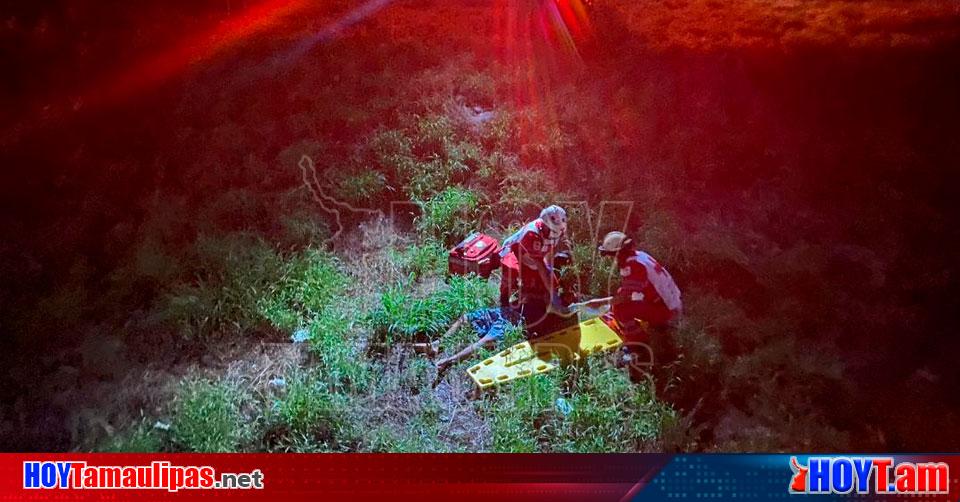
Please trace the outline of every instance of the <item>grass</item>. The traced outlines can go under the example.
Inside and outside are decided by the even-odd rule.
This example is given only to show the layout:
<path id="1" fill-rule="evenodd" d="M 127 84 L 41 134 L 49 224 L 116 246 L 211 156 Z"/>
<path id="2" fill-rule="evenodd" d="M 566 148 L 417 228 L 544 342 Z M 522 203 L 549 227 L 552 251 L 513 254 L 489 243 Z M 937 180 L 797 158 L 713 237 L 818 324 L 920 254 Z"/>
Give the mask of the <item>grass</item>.
<path id="1" fill-rule="evenodd" d="M 357 433 L 350 416 L 355 412 L 350 408 L 349 398 L 330 389 L 325 379 L 316 372 L 301 371 L 287 376 L 285 389 L 274 405 L 276 412 L 276 423 L 283 437 L 280 441 L 281 447 L 294 451 L 335 451 L 347 448 Z"/>
<path id="2" fill-rule="evenodd" d="M 493 451 L 501 452 L 627 452 L 652 450 L 662 430 L 676 422 L 678 416 L 669 407 L 655 399 L 649 383 L 633 384 L 623 371 L 609 366 L 604 360 L 593 358 L 583 366 L 566 368 L 514 382 L 511 386 L 501 389 L 484 403 L 493 427 Z"/>
<path id="3" fill-rule="evenodd" d="M 290 330 L 297 328 L 303 319 L 312 320 L 322 316 L 338 294 L 342 293 L 347 278 L 341 270 L 336 259 L 328 253 L 314 249 L 307 249 L 288 259 L 268 291 L 258 303 L 258 309 L 261 316 L 279 329 Z"/>
<path id="4" fill-rule="evenodd" d="M 466 313 L 492 304 L 495 292 L 493 286 L 487 281 L 474 276 L 462 277 L 453 275 L 448 282 L 435 291 L 423 297 L 415 297 L 410 291 L 409 284 L 399 284 L 389 287 L 381 296 L 381 306 L 371 314 L 369 320 L 374 332 L 389 343 L 395 341 L 422 341 L 434 339 L 445 331 L 455 319 Z"/>
<path id="5" fill-rule="evenodd" d="M 480 206 L 481 196 L 472 190 L 457 186 L 446 188 L 427 200 L 420 203 L 421 215 L 416 219 L 415 226 L 422 236 L 442 243 L 446 246 L 450 246 L 460 241 L 471 232 L 479 228 Z"/>
<path id="6" fill-rule="evenodd" d="M 576 285 L 582 295 L 589 297 L 603 297 L 614 293 L 619 285 L 620 276 L 617 272 L 616 265 L 612 258 L 600 256 L 594 244 L 581 242 L 573 244 L 572 255 L 572 263 L 562 274 Z"/>
<path id="7" fill-rule="evenodd" d="M 190 82 L 191 95 L 143 128 L 132 126 L 112 159 L 80 147 L 75 162 L 117 180 L 145 169 L 157 175 L 128 196 L 111 198 L 70 181 L 64 190 L 77 196 L 67 216 L 17 222 L 11 227 L 32 248 L 10 255 L 9 283 L 34 282 L 36 292 L 0 301 L 10 337 L 30 343 L 36 333 L 74 333 L 94 322 L 136 341 L 145 332 L 177 332 L 204 353 L 287 340 L 292 330 L 307 329 L 301 373 L 288 375 L 284 393 L 235 386 L 231 370 L 203 363 L 168 400 L 171 434 L 154 430 L 138 416 L 106 449 L 252 450 L 273 448 L 294 451 L 377 449 L 409 451 L 457 449 L 446 433 L 450 406 L 425 387 L 433 368 L 398 342 L 435 339 L 461 313 L 492 303 L 491 284 L 469 278 L 442 282 L 446 249 L 470 231 L 514 227 L 534 217 L 541 206 L 560 200 L 637 200 L 633 215 L 589 225 L 603 231 L 628 225 L 631 235 L 679 279 L 687 309 L 675 337 L 681 358 L 658 375 L 656 383 L 684 414 L 701 405 L 715 430 L 713 449 L 841 448 L 832 399 L 898 395 L 894 392 L 844 392 L 845 373 L 830 340 L 862 331 L 870 349 L 900 339 L 873 327 L 902 326 L 881 317 L 911 320 L 918 311 L 891 300 L 864 299 L 871 289 L 834 271 L 833 237 L 859 233 L 866 249 L 876 234 L 876 277 L 896 282 L 885 251 L 906 245 L 884 229 L 924 228 L 906 207 L 936 216 L 922 186 L 896 186 L 894 203 L 873 183 L 935 154 L 896 137 L 902 117 L 880 111 L 914 109 L 910 101 L 878 108 L 867 96 L 916 95 L 904 92 L 858 92 L 884 80 L 848 48 L 924 44 L 951 34 L 942 2 L 809 2 L 773 10 L 763 2 L 594 2 L 589 10 L 597 44 L 583 47 L 581 68 L 548 68 L 557 55 L 536 49 L 518 66 L 490 62 L 506 41 L 490 22 L 465 31 L 459 21 L 481 8 L 385 9 L 343 44 L 332 44 L 291 72 L 263 82 L 266 92 L 250 93 L 250 78 L 211 66 Z M 649 384 L 629 385 L 618 370 L 589 366 L 523 381 L 484 398 L 482 443 L 498 451 L 621 451 L 647 448 L 656 437 L 685 424 L 654 397 Z M 296 163 L 304 153 L 323 160 L 333 193 L 348 202 L 380 204 L 389 196 L 422 209 L 409 236 L 417 244 L 393 251 L 390 268 L 370 264 L 380 251 L 363 243 L 328 252 L 327 216 L 302 190 Z M 598 236 L 586 226 L 576 229 L 572 277 L 583 294 L 603 296 L 616 285 L 616 271 L 593 251 Z M 841 48 L 795 59 L 712 48 L 779 46 Z M 867 79 L 844 78 L 825 101 L 820 84 L 838 68 Z M 866 167 L 856 183 L 823 183 L 837 173 L 856 173 L 829 161 Z M 829 212 L 808 216 L 820 199 L 844 202 L 845 219 Z M 470 125 L 460 111 L 475 105 L 494 115 L 488 123 Z M 250 68 L 272 47 L 256 46 L 253 55 L 239 46 L 234 54 Z M 441 341 L 447 350 L 476 338 L 465 329 Z M 856 211 L 858 196 L 882 201 L 876 212 Z M 84 258 L 91 237 L 104 240 L 105 254 Z M 402 411 L 373 413 L 371 399 L 381 399 Z M 857 187 L 834 198 L 822 191 L 830 186 Z M 686 47 L 711 51 L 668 51 L 660 56 L 649 48 Z M 922 285 L 942 282 L 937 274 L 919 274 Z M 103 283 L 113 258 L 125 263 Z M 560 397 L 574 408 L 568 415 L 557 410 Z M 803 253 L 803 239 L 815 244 L 823 250 Z M 138 318 L 152 301 L 148 324 Z M 799 141 L 823 124 L 813 141 Z M 912 123 L 934 123 L 921 113 Z M 836 112 L 845 120 L 826 126 Z"/>
<path id="8" fill-rule="evenodd" d="M 164 298 L 157 315 L 189 337 L 203 337 L 232 328 L 238 332 L 253 330 L 266 326 L 288 331 L 298 328 L 304 319 L 317 318 L 343 287 L 346 280 L 335 258 L 330 253 L 310 248 L 286 256 L 261 239 L 242 233 L 213 238 L 204 236 L 198 243 L 196 250 L 198 263 L 193 281 L 179 284 Z"/>
<path id="9" fill-rule="evenodd" d="M 335 186 L 334 195 L 340 200 L 354 205 L 358 207 L 368 207 L 374 201 L 382 199 L 388 189 L 387 181 L 384 174 L 378 171 L 366 170 L 358 173 L 345 176 L 338 180 Z"/>
<path id="10" fill-rule="evenodd" d="M 198 239 L 193 252 L 195 263 L 193 280 L 176 285 L 162 300 L 158 315 L 169 324 L 179 327 L 181 333 L 194 338 L 200 338 L 232 327 L 237 331 L 255 329 L 263 320 L 258 304 L 269 294 L 276 280 L 283 276 L 285 264 L 283 257 L 261 238 L 243 232 L 216 237 L 202 236 Z"/>
<path id="11" fill-rule="evenodd" d="M 397 250 L 392 256 L 393 260 L 399 264 L 405 273 L 409 274 L 413 281 L 424 277 L 439 276 L 443 274 L 447 267 L 447 248 L 439 242 L 430 238 L 426 238 L 401 250 Z"/>
<path id="12" fill-rule="evenodd" d="M 241 411 L 241 402 L 246 398 L 242 392 L 232 384 L 222 381 L 198 380 L 185 382 L 179 394 L 173 426 L 173 435 L 175 443 L 185 451 L 226 453 L 240 451 L 242 445 L 250 439 L 251 429 Z"/>
<path id="13" fill-rule="evenodd" d="M 335 176 L 334 189 L 346 200 L 358 202 L 381 195 L 393 185 L 421 209 L 408 235 L 415 243 L 400 247 L 406 238 L 369 242 L 337 254 L 320 247 L 329 232 L 310 212 L 294 206 L 281 221 L 282 248 L 253 231 L 205 235 L 196 242 L 182 280 L 168 292 L 158 312 L 186 337 L 203 340 L 213 334 L 265 331 L 284 335 L 302 329 L 308 331 L 306 368 L 284 376 L 287 386 L 278 390 L 249 389 L 242 392 L 226 380 L 191 380 L 184 384 L 174 408 L 171 448 L 189 451 L 456 451 L 464 446 L 446 436 L 452 403 L 441 401 L 430 385 L 435 375 L 432 362 L 406 352 L 405 343 L 437 340 L 458 316 L 495 303 L 495 282 L 473 277 L 445 277 L 447 248 L 485 224 L 509 229 L 533 217 L 541 206 L 556 200 L 577 200 L 557 193 L 551 171 L 525 164 L 569 154 L 572 139 L 554 123 L 522 148 L 516 137 L 517 120 L 534 125 L 538 119 L 532 111 L 498 114 L 485 130 L 471 131 L 446 112 L 450 100 L 438 96 L 434 106 L 399 115 L 397 123 L 379 126 L 358 139 L 352 150 L 350 174 Z M 586 364 L 515 382 L 478 403 L 485 439 L 471 442 L 499 452 L 621 452 L 654 450 L 665 433 L 690 443 L 683 416 L 656 398 L 653 382 L 631 383 L 623 371 L 590 359 Z M 725 324 L 685 323 L 676 335 L 682 358 L 658 374 L 662 388 L 688 401 L 726 372 L 741 374 L 785 350 L 763 352 L 730 366 L 715 335 L 742 321 L 745 315 L 721 298 L 708 297 L 692 311 L 697 319 L 709 318 Z M 621 228 L 630 215 L 617 212 L 579 212 L 572 208 L 573 263 L 561 279 L 584 296 L 605 296 L 616 288 L 618 278 L 613 262 L 596 254 L 593 229 Z M 667 263 L 695 263 L 699 257 L 745 261 L 736 241 L 708 238 L 729 229 L 707 228 L 679 254 L 674 252 L 682 232 L 668 206 L 641 207 L 646 220 L 635 235 Z M 467 327 L 439 341 L 447 353 L 477 338 Z M 742 378 L 744 388 L 770 397 L 772 389 L 760 379 Z M 156 433 L 135 430 L 127 442 L 148 448 Z M 380 245 L 390 267 L 389 274 L 366 258 Z M 244 199 L 236 204 L 243 214 L 257 213 Z M 756 416 L 772 420 L 775 410 L 756 409 Z M 520 332 L 510 332 L 504 346 L 522 340 Z M 399 412 L 375 408 L 373 403 L 398 406 Z M 489 82 L 474 77 L 473 85 L 489 88 Z M 614 179 L 595 182 L 615 186 Z"/>
<path id="14" fill-rule="evenodd" d="M 172 289 L 158 311 L 186 336 L 199 340 L 216 333 L 243 333 L 267 329 L 285 334 L 305 329 L 310 364 L 283 376 L 284 386 L 240 390 L 233 379 L 188 379 L 182 386 L 172 408 L 171 449 L 187 451 L 461 451 L 464 445 L 448 437 L 451 406 L 464 406 L 441 400 L 431 386 L 435 373 L 432 362 L 405 354 L 404 342 L 436 340 L 458 316 L 494 304 L 496 293 L 494 282 L 474 277 L 445 277 L 447 249 L 468 233 L 480 229 L 487 214 L 509 225 L 519 223 L 558 195 L 546 170 L 521 167 L 510 114 L 498 115 L 484 131 L 472 131 L 443 111 L 427 110 L 403 117 L 399 128 L 380 127 L 359 141 L 352 162 L 375 167 L 335 176 L 333 190 L 343 199 L 356 203 L 381 195 L 387 186 L 400 186 L 421 211 L 414 221 L 415 243 L 400 248 L 396 239 L 384 241 L 385 255 L 401 276 L 386 285 L 376 284 L 363 259 L 334 254 L 318 246 L 329 233 L 309 212 L 296 207 L 281 221 L 283 249 L 253 233 L 238 232 L 202 237 L 195 245 L 189 279 Z M 493 451 L 628 451 L 648 447 L 671 415 L 667 407 L 653 399 L 646 386 L 633 386 L 619 370 L 596 366 L 563 370 L 514 383 L 476 404 L 493 436 L 473 444 L 489 444 Z M 582 293 L 606 292 L 605 277 L 592 272 L 609 264 L 596 256 L 590 243 L 575 248 L 575 267 L 565 279 L 579 282 Z M 570 147 L 564 135 L 556 129 L 539 145 L 527 145 L 527 153 L 542 159 Z M 448 353 L 477 338 L 468 325 L 440 342 Z M 482 100 L 489 99 L 492 82 L 473 74 L 463 88 Z M 134 429 L 126 444 L 147 447 L 157 438 L 156 431 Z M 518 329 L 509 332 L 503 345 L 520 342 L 523 333 Z M 560 413 L 556 400 L 566 400 L 574 411 Z M 438 110 L 449 108 L 449 100 L 436 99 Z M 241 200 L 244 214 L 256 210 Z"/>
<path id="15" fill-rule="evenodd" d="M 326 309 L 323 315 L 313 320 L 309 327 L 311 350 L 319 361 L 319 368 L 325 380 L 330 387 L 337 390 L 352 389 L 358 391 L 365 391 L 374 379 L 376 365 L 362 354 L 357 344 L 357 331 L 360 321 L 352 312 L 342 307 Z"/>
<path id="16" fill-rule="evenodd" d="M 115 435 L 98 448 L 98 452 L 111 453 L 154 453 L 163 451 L 166 445 L 164 434 L 156 429 L 150 421 L 143 419 L 142 421 Z"/>

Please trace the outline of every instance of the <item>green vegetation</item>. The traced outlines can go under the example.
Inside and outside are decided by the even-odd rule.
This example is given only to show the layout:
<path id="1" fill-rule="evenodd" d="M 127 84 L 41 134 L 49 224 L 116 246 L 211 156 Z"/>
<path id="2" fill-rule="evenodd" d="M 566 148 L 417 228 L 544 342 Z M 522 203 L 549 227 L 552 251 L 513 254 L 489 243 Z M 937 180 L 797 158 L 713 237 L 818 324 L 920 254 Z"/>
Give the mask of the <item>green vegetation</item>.
<path id="1" fill-rule="evenodd" d="M 418 243 L 409 245 L 404 249 L 396 252 L 392 259 L 401 265 L 405 272 L 411 275 L 413 281 L 423 277 L 438 276 L 445 272 L 447 265 L 447 255 L 448 249 L 435 240 L 427 238 Z"/>
<path id="2" fill-rule="evenodd" d="M 361 207 L 366 207 L 371 200 L 376 200 L 383 197 L 387 190 L 386 178 L 384 174 L 376 171 L 363 171 L 358 173 L 341 177 L 336 183 L 334 190 L 335 196 L 340 200 Z"/>
<path id="3" fill-rule="evenodd" d="M 590 16 L 598 38 L 573 61 L 534 43 L 523 61 L 512 61 L 499 21 L 465 26 L 462 19 L 496 19 L 477 2 L 393 6 L 264 80 L 237 68 L 264 68 L 264 54 L 285 54 L 303 19 L 327 20 L 326 7 L 350 2 L 315 2 L 308 14 L 281 21 L 289 36 L 266 36 L 220 53 L 232 63 L 200 65 L 172 101 L 156 93 L 157 107 L 105 118 L 88 137 L 65 123 L 48 142 L 59 147 L 75 132 L 80 141 L 42 163 L 15 162 L 45 176 L 31 185 L 58 189 L 18 196 L 11 204 L 39 210 L 4 224 L 16 241 L 0 248 L 0 280 L 25 292 L 0 294 L 3 328 L 22 350 L 44 341 L 57 348 L 36 368 L 15 372 L 19 389 L 33 385 L 36 373 L 64 367 L 71 393 L 48 392 L 102 411 L 104 416 L 76 418 L 78 444 L 53 446 L 124 451 L 432 451 L 844 450 L 856 436 L 867 450 L 907 444 L 935 450 L 911 439 L 925 412 L 861 427 L 850 410 L 867 409 L 878 416 L 914 393 L 909 374 L 939 375 L 941 388 L 951 388 L 949 352 L 930 342 L 941 366 L 926 370 L 927 352 L 903 362 L 899 340 L 927 332 L 942 313 L 956 311 L 949 302 L 916 308 L 917 298 L 956 298 L 948 286 L 959 238 L 921 246 L 948 228 L 935 201 L 948 183 L 926 174 L 956 158 L 952 130 L 923 128 L 909 140 L 900 133 L 919 124 L 939 124 L 921 75 L 941 74 L 943 55 L 921 73 L 920 51 L 863 60 L 849 51 L 712 53 L 650 51 L 674 35 L 697 47 L 703 11 L 765 13 L 758 3 L 696 2 L 643 4 L 662 13 L 651 18 L 629 2 L 592 2 Z M 618 284 L 617 268 L 594 250 L 603 232 L 624 228 L 674 275 L 684 293 L 684 319 L 669 339 L 677 357 L 653 368 L 651 380 L 631 385 L 624 371 L 600 360 L 510 384 L 472 400 L 464 396 L 472 385 L 460 364 L 438 380 L 434 364 L 409 343 L 436 341 L 463 313 L 496 303 L 496 279 L 446 277 L 446 252 L 456 242 L 477 229 L 502 238 L 555 201 L 568 207 L 574 264 L 562 274 L 563 285 L 584 296 L 607 296 Z M 297 163 L 309 154 L 317 168 L 316 188 L 340 202 L 397 217 L 393 222 L 313 198 Z M 0 407 L 0 429 L 16 422 L 46 424 L 47 406 Z M 76 345 L 92 334 L 115 341 L 110 360 Z M 471 327 L 438 340 L 445 354 L 477 339 Z M 906 84 L 878 67 L 917 67 Z M 894 46 L 908 35 L 859 30 Z M 665 10 L 681 10 L 689 31 L 677 28 Z M 944 78 L 942 96 L 955 97 L 956 79 Z M 113 374 L 114 381 L 89 384 L 89 374 Z"/>
<path id="4" fill-rule="evenodd" d="M 237 452 L 249 438 L 250 426 L 240 408 L 245 398 L 242 392 L 231 383 L 220 381 L 198 380 L 185 382 L 179 394 L 175 412 L 176 420 L 173 425 L 174 441 L 186 451 L 199 452 Z"/>
<path id="5" fill-rule="evenodd" d="M 111 453 L 151 453 L 164 451 L 165 442 L 162 433 L 156 430 L 152 423 L 146 420 L 142 420 L 139 424 L 134 425 L 127 430 L 111 438 L 99 447 L 98 452 Z"/>
<path id="6" fill-rule="evenodd" d="M 435 338 L 444 331 L 451 322 L 466 313 L 492 304 L 495 292 L 493 285 L 489 282 L 473 276 L 464 277 L 454 276 L 444 285 L 424 297 L 415 297 L 409 291 L 409 285 L 399 284 L 390 287 L 381 295 L 381 306 L 370 315 L 370 323 L 375 332 L 388 341 L 422 341 Z"/>
<path id="7" fill-rule="evenodd" d="M 113 449 L 134 448 L 197 451 L 406 451 L 619 452 L 698 447 L 699 426 L 687 412 L 708 407 L 722 408 L 723 388 L 758 397 L 738 404 L 760 423 L 772 422 L 785 412 L 769 406 L 783 389 L 815 395 L 814 385 L 831 385 L 840 378 L 836 365 L 812 355 L 809 361 L 770 366 L 771 358 L 791 360 L 788 327 L 762 320 L 745 329 L 746 317 L 735 301 L 709 290 L 686 289 L 687 319 L 674 336 L 679 358 L 656 369 L 651 380 L 638 384 L 603 359 L 507 385 L 473 403 L 463 397 L 450 397 L 451 390 L 472 385 L 459 368 L 449 373 L 436 389 L 434 364 L 410 350 L 408 343 L 436 341 L 464 313 L 495 304 L 496 281 L 470 277 L 446 277 L 446 250 L 469 233 L 480 229 L 504 236 L 551 201 L 582 200 L 580 194 L 603 193 L 616 200 L 624 188 L 614 179 L 570 175 L 562 193 L 553 182 L 558 172 L 536 167 L 562 155 L 587 165 L 573 153 L 574 139 L 559 123 L 545 123 L 536 137 L 518 141 L 518 128 L 537 127 L 536 109 L 493 109 L 494 118 L 480 129 L 463 119 L 463 99 L 439 92 L 397 111 L 396 119 L 356 133 L 356 144 L 328 162 L 324 184 L 344 202 L 383 208 L 376 200 L 388 192 L 403 197 L 417 211 L 408 230 L 376 226 L 368 215 L 340 214 L 349 227 L 342 242 L 326 242 L 332 227 L 302 190 L 291 189 L 275 197 L 279 211 L 264 225 L 257 203 L 244 196 L 215 201 L 210 211 L 243 215 L 257 224 L 241 229 L 226 225 L 202 231 L 188 252 L 163 249 L 161 237 L 148 237 L 138 258 L 143 274 L 164 283 L 152 316 L 187 339 L 216 344 L 226 336 L 264 336 L 296 341 L 297 363 L 262 375 L 189 380 L 161 418 L 173 423 L 169 441 L 138 424 L 115 438 Z M 574 262 L 560 277 L 565 286 L 584 296 L 605 296 L 616 288 L 619 277 L 612 261 L 594 251 L 599 234 L 629 224 L 637 213 L 645 216 L 634 235 L 678 276 L 704 274 L 702 263 L 729 263 L 746 270 L 751 264 L 729 228 L 715 220 L 692 236 L 681 233 L 678 218 L 655 186 L 641 204 L 569 205 Z M 488 101 L 502 81 L 480 71 L 458 76 L 451 66 L 420 76 L 429 83 L 448 78 Z M 476 334 L 468 326 L 438 341 L 447 353 L 475 340 Z M 776 448 L 777 435 L 745 444 L 733 434 L 727 443 L 738 448 Z M 280 155 L 295 160 L 297 148 L 321 159 L 327 149 L 303 142 Z M 796 372 L 814 383 L 771 385 L 782 371 Z M 800 401 L 792 413 L 813 413 L 794 428 L 819 422 L 812 403 Z M 734 353 L 720 341 L 736 331 L 740 345 Z M 826 441 L 827 434 L 801 436 L 811 448 Z M 589 110 L 572 107 L 562 109 L 574 121 Z M 521 340 L 519 331 L 509 334 L 507 344 Z M 282 379 L 283 385 L 266 384 L 266 378 Z"/>
<path id="8" fill-rule="evenodd" d="M 422 214 L 417 218 L 416 225 L 421 234 L 427 238 L 436 240 L 449 246 L 458 242 L 478 227 L 480 197 L 473 191 L 458 187 L 448 187 L 420 204 Z"/>
<path id="9" fill-rule="evenodd" d="M 314 374 L 297 372 L 285 380 L 285 391 L 275 403 L 276 425 L 274 430 L 280 437 L 278 442 L 279 448 L 294 451 L 337 451 L 349 448 L 350 443 L 358 432 L 352 429 L 356 424 L 349 419 L 354 412 L 350 407 L 350 402 L 345 396 L 331 391 L 326 381 Z"/>
<path id="10" fill-rule="evenodd" d="M 219 238 L 201 237 L 196 246 L 196 280 L 177 286 L 164 300 L 160 313 L 161 317 L 177 326 L 186 334 L 193 337 L 206 335 L 228 328 L 241 332 L 262 327 L 267 324 L 279 329 L 289 330 L 295 327 L 304 319 L 311 320 L 318 316 L 346 281 L 345 276 L 340 272 L 335 258 L 323 251 L 308 249 L 286 256 L 261 239 L 245 234 L 230 234 Z"/>
<path id="11" fill-rule="evenodd" d="M 675 412 L 655 399 L 650 383 L 633 384 L 622 370 L 610 367 L 602 360 L 590 359 L 585 366 L 570 368 L 518 381 L 510 389 L 498 393 L 484 412 L 491 416 L 493 432 L 493 450 L 499 452 L 630 452 L 651 450 L 663 429 L 675 423 L 677 417 Z"/>

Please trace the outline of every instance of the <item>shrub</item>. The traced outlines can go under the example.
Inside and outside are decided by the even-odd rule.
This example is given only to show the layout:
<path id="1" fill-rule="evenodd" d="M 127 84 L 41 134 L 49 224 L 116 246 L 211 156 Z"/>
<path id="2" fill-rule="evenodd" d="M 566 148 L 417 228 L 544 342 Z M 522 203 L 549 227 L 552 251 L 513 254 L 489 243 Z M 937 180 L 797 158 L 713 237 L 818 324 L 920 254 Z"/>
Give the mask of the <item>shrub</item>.
<path id="1" fill-rule="evenodd" d="M 570 451 L 575 452 L 626 452 L 641 451 L 654 443 L 663 427 L 676 421 L 676 415 L 668 406 L 656 400 L 649 384 L 633 384 L 623 371 L 609 366 L 601 359 L 591 358 L 581 366 L 557 369 L 553 372 L 515 381 L 485 404 L 491 416 L 493 431 L 493 450 L 500 452 Z M 563 410 L 558 399 L 564 399 L 570 410 Z"/>
<path id="2" fill-rule="evenodd" d="M 175 442 L 187 451 L 198 452 L 237 452 L 249 435 L 249 427 L 241 412 L 240 403 L 244 396 L 238 389 L 229 383 L 206 380 L 197 380 L 185 383 L 179 392 L 173 428 Z"/>
<path id="3" fill-rule="evenodd" d="M 310 438 L 318 448 L 329 448 L 336 449 L 340 442 L 349 441 L 353 436 L 350 404 L 347 397 L 331 391 L 322 378 L 315 374 L 299 372 L 286 377 L 286 391 L 276 403 L 275 407 L 278 421 L 286 430 L 288 440 L 296 444 L 297 439 Z"/>
<path id="4" fill-rule="evenodd" d="M 426 201 L 419 203 L 422 213 L 415 222 L 418 230 L 422 235 L 436 240 L 448 246 L 458 242 L 477 227 L 480 214 L 480 205 L 481 195 L 471 190 L 456 186 L 447 188 Z"/>
<path id="5" fill-rule="evenodd" d="M 492 304 L 495 292 L 490 282 L 474 276 L 452 276 L 448 284 L 424 298 L 414 298 L 405 285 L 394 285 L 382 294 L 380 307 L 370 315 L 370 321 L 376 333 L 388 342 L 396 340 L 409 341 L 426 338 L 434 338 L 445 331 L 453 320 L 466 313 Z"/>
<path id="6" fill-rule="evenodd" d="M 340 263 L 329 253 L 314 249 L 308 249 L 287 259 L 281 268 L 280 273 L 263 293 L 263 297 L 258 303 L 260 314 L 278 328 L 285 330 L 292 330 L 303 324 L 304 320 L 314 319 L 322 315 L 324 311 L 343 290 L 346 283 L 346 276 L 341 269 Z"/>
<path id="7" fill-rule="evenodd" d="M 98 448 L 98 452 L 113 453 L 154 453 L 163 451 L 164 447 L 164 439 L 158 431 L 145 419 L 140 422 L 119 433 Z"/>
<path id="8" fill-rule="evenodd" d="M 349 203 L 358 207 L 369 207 L 373 203 L 381 200 L 388 187 L 384 174 L 374 170 L 363 170 L 358 173 L 340 177 L 336 182 L 334 189 L 334 194 L 338 200 Z"/>
<path id="9" fill-rule="evenodd" d="M 400 264 L 403 271 L 408 274 L 415 280 L 427 276 L 443 275 L 447 267 L 447 248 L 435 239 L 428 238 L 421 240 L 419 244 L 414 244 L 399 252 L 395 253 L 394 260 Z"/>

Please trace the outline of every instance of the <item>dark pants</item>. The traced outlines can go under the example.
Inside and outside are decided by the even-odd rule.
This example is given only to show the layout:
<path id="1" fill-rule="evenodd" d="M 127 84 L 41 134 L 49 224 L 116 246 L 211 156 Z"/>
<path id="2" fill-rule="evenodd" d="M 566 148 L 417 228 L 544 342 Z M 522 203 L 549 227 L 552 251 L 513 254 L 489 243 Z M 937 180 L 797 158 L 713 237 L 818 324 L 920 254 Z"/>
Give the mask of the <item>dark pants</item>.
<path id="1" fill-rule="evenodd" d="M 548 300 L 539 298 L 521 298 L 520 310 L 523 317 L 527 339 L 548 335 L 578 323 L 578 320 L 576 316 L 567 317 L 559 316 L 553 313 L 548 313 Z"/>
<path id="2" fill-rule="evenodd" d="M 660 327 L 669 325 L 680 313 L 668 310 L 660 301 L 654 302 L 625 300 L 621 299 L 619 295 L 612 305 L 612 312 L 619 323 L 626 325 L 630 325 L 636 320 L 643 321 L 654 327 Z"/>
<path id="3" fill-rule="evenodd" d="M 500 286 L 500 306 L 509 306 L 512 294 L 519 289 L 519 278 L 518 271 L 506 266 L 501 266 L 502 276 Z"/>

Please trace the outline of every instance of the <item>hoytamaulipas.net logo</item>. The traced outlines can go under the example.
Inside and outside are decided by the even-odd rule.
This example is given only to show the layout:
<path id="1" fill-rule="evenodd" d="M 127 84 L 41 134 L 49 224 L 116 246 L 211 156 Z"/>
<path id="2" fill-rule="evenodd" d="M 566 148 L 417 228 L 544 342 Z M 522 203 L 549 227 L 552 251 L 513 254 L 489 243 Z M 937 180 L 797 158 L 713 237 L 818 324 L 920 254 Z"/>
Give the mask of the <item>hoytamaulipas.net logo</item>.
<path id="1" fill-rule="evenodd" d="M 178 466 L 165 461 L 154 461 L 150 465 L 124 466 L 89 465 L 85 462 L 59 461 L 24 461 L 23 466 L 24 470 L 23 489 L 99 490 L 122 489 L 165 490 L 171 492 L 195 489 L 221 490 L 226 489 L 259 490 L 264 488 L 264 477 L 262 471 L 258 469 L 243 473 L 219 473 L 211 466 Z"/>
<path id="2" fill-rule="evenodd" d="M 949 494 L 949 465 L 942 462 L 897 462 L 891 457 L 838 457 L 809 457 L 805 465 L 801 464 L 796 457 L 791 457 L 790 464 L 793 474 L 789 487 L 790 494 L 859 494 L 924 495 Z"/>

